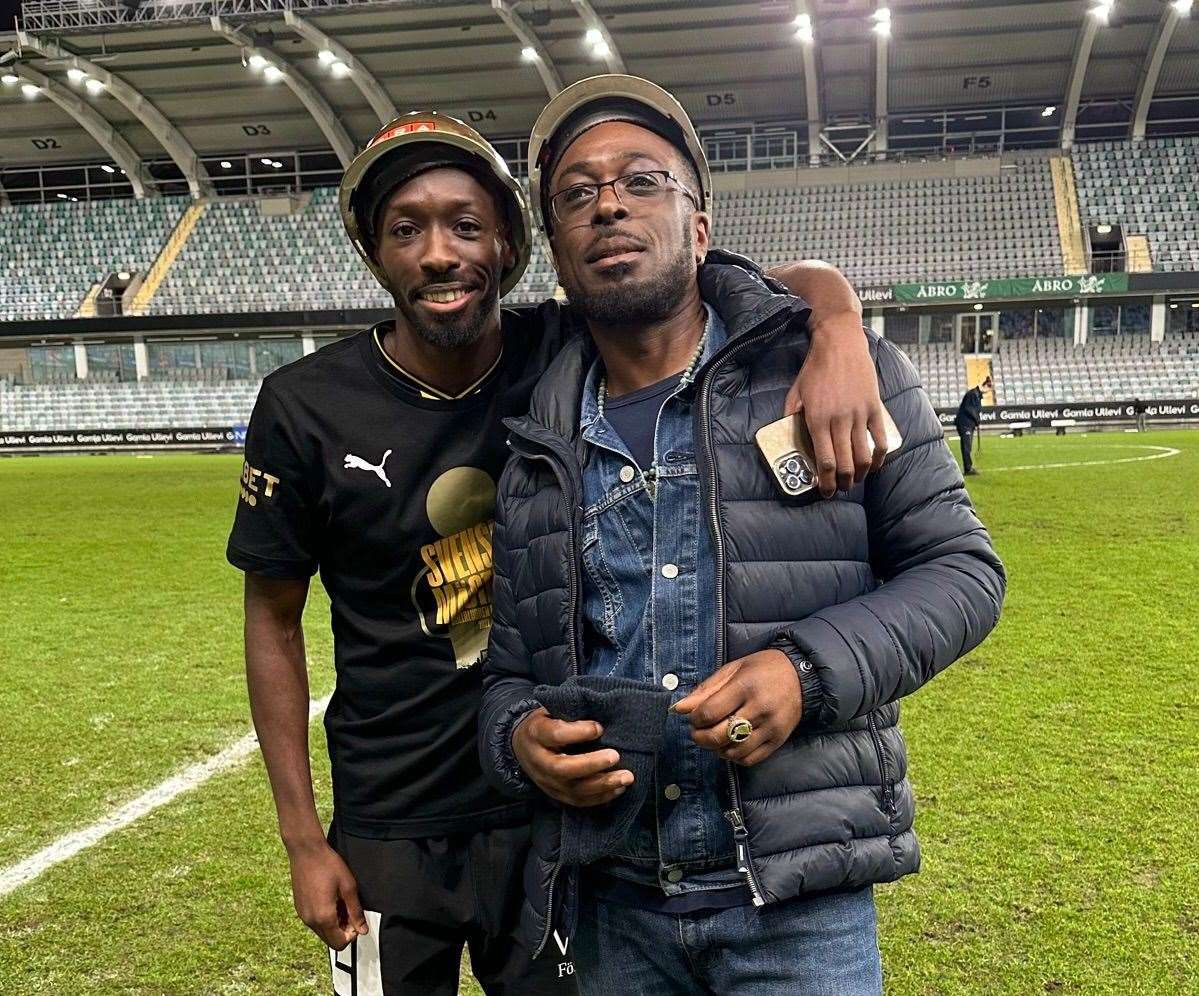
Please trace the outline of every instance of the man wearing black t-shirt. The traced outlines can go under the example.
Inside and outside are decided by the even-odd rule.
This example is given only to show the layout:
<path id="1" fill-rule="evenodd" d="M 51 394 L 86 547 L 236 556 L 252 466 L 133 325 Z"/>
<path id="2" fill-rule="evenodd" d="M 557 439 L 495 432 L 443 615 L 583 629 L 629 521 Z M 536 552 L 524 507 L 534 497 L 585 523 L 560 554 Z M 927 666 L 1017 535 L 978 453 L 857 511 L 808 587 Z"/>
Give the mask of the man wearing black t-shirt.
<path id="1" fill-rule="evenodd" d="M 395 317 L 272 373 L 262 385 L 247 435 L 241 493 L 227 558 L 245 572 L 246 658 L 251 705 L 287 849 L 297 912 L 330 948 L 335 993 L 363 995 L 455 993 L 462 945 L 469 945 L 472 969 L 490 995 L 574 992 L 567 938 L 559 942 L 560 957 L 533 961 L 515 936 L 529 811 L 487 787 L 475 747 L 481 663 L 491 624 L 491 539 L 496 481 L 507 458 L 502 418 L 525 413 L 533 385 L 573 332 L 568 312 L 553 301 L 532 309 L 499 310 L 499 298 L 519 279 L 529 256 L 530 224 L 522 193 L 501 159 L 473 129 L 439 114 L 399 118 L 381 131 L 347 171 L 340 196 L 348 231 L 364 259 L 395 300 Z M 795 267 L 783 274 L 826 307 L 825 351 L 797 386 L 814 427 L 831 452 L 827 478 L 864 473 L 870 463 L 859 433 L 879 399 L 865 340 L 837 311 L 855 299 L 835 270 Z M 330 598 L 337 686 L 325 716 L 333 779 L 334 819 L 327 836 L 318 821 L 307 757 L 308 686 L 301 620 L 310 578 L 318 569 Z"/>

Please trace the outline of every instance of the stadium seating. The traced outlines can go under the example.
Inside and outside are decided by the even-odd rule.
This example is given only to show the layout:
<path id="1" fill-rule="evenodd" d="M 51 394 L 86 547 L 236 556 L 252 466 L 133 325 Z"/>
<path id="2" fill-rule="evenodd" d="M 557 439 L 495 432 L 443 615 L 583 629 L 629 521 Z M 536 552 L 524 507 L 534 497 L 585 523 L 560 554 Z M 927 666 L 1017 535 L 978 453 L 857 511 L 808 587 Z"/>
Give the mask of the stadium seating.
<path id="1" fill-rule="evenodd" d="M 715 243 L 739 250 L 769 265 L 804 257 L 824 259 L 841 267 L 851 281 L 862 286 L 944 279 L 1034 276 L 1063 273 L 1051 174 L 1047 158 L 1028 157 L 995 175 L 753 190 L 718 195 L 715 206 Z"/>
<path id="2" fill-rule="evenodd" d="M 969 386 L 966 379 L 966 368 L 962 356 L 951 343 L 900 345 L 912 361 L 920 375 L 923 384 L 935 407 L 949 407 L 958 405 Z"/>
<path id="3" fill-rule="evenodd" d="M 1004 343 L 992 359 L 997 399 L 1000 404 L 1029 404 L 1094 400 L 1159 399 L 1174 399 L 1199 396 L 1199 334 L 1169 337 L 1162 343 L 1151 343 L 1147 337 L 1124 337 L 1094 341 L 1082 346 L 1056 339 L 1026 340 Z"/>
<path id="4" fill-rule="evenodd" d="M 1154 270 L 1164 271 L 1199 271 L 1199 191 L 1194 182 L 1199 173 L 1199 137 L 1178 137 L 1134 143 L 1123 141 L 1077 146 L 1073 155 L 1083 225 L 1121 223 L 1125 235 L 1146 235 L 1149 240 Z"/>
<path id="5" fill-rule="evenodd" d="M 254 199 L 216 201 L 204 214 L 150 305 L 149 313 L 170 315 L 251 311 L 347 309 L 387 307 L 392 303 L 347 240 L 338 213 L 336 188 L 318 188 L 301 210 L 291 215 L 265 216 Z M 540 300 L 552 293 L 556 282 L 550 265 L 538 244 L 531 267 L 509 300 L 514 304 Z"/>
<path id="6" fill-rule="evenodd" d="M 105 200 L 82 203 L 62 202 L 8 206 L 0 210 L 0 321 L 72 317 L 94 283 L 119 270 L 145 271 L 153 262 L 188 203 L 187 198 L 154 198 L 142 200 Z"/>
<path id="7" fill-rule="evenodd" d="M 0 431 L 31 431 L 63 429 L 198 427 L 225 427 L 247 422 L 260 385 L 252 380 L 219 384 L 163 382 L 126 383 L 122 384 L 81 382 L 71 384 L 17 385 L 0 381 Z"/>

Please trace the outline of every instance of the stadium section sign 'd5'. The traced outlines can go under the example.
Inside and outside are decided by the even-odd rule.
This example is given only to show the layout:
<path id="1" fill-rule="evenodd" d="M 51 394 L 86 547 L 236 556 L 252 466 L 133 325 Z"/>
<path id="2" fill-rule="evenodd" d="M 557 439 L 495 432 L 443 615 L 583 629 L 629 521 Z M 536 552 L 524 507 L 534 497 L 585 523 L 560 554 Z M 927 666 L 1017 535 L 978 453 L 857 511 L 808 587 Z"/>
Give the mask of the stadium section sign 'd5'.
<path id="1" fill-rule="evenodd" d="M 1120 294 L 1129 291 L 1129 276 L 1126 272 L 1088 275 L 999 279 L 985 281 L 969 280 L 894 285 L 887 287 L 866 288 L 860 293 L 864 304 L 890 303 L 935 304 L 1010 299 L 1058 298 Z"/>

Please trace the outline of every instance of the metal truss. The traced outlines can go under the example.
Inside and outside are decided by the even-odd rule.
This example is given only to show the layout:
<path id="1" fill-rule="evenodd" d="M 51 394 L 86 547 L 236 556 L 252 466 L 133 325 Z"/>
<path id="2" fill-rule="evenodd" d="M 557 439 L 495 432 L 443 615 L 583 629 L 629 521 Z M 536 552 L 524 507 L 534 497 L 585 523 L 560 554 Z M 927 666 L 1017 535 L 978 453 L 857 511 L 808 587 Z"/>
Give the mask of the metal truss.
<path id="1" fill-rule="evenodd" d="M 626 73 L 625 64 L 613 37 L 601 18 L 595 10 L 590 0 L 570 0 L 588 29 L 597 32 L 602 40 L 605 53 L 604 60 L 610 73 Z"/>
<path id="2" fill-rule="evenodd" d="M 538 72 L 550 98 L 555 97 L 563 88 L 562 77 L 551 56 L 531 26 L 518 12 L 509 0 L 491 0 L 491 5 L 496 14 L 516 37 L 523 47 L 532 52 L 533 56 L 531 60 Z"/>
<path id="3" fill-rule="evenodd" d="M 241 19 L 279 17 L 289 10 L 314 13 L 364 7 L 380 8 L 410 5 L 418 0 L 146 0 L 133 8 L 118 0 L 24 0 L 21 11 L 21 25 L 30 32 L 62 32 L 79 33 L 107 31 L 120 27 L 209 20 L 212 16 Z"/>
<path id="4" fill-rule="evenodd" d="M 797 27 L 801 19 L 806 18 L 811 40 L 801 42 L 804 71 L 805 97 L 807 116 L 809 157 L 811 165 L 816 165 L 820 159 L 819 145 L 823 119 L 822 102 L 822 93 L 819 57 L 815 40 L 815 30 L 813 12 L 807 0 L 796 0 Z"/>
<path id="5" fill-rule="evenodd" d="M 212 30 L 245 52 L 256 53 L 281 72 L 282 80 L 301 102 L 325 136 L 340 162 L 343 168 L 348 167 L 355 154 L 355 144 L 334 110 L 313 83 L 305 77 L 295 65 L 267 44 L 257 41 L 248 34 L 213 15 L 210 20 Z"/>
<path id="6" fill-rule="evenodd" d="M 1155 30 L 1153 40 L 1145 56 L 1139 74 L 1130 133 L 1133 142 L 1145 139 L 1149 110 L 1168 49 L 1176 29 L 1184 17 L 1182 11 L 1171 4 L 1164 8 Z"/>
<path id="7" fill-rule="evenodd" d="M 1089 14 L 1084 16 L 1084 20 L 1077 34 L 1068 84 L 1063 103 L 1064 107 L 1061 135 L 1061 148 L 1068 152 L 1074 144 L 1083 86 L 1094 42 L 1102 23 L 1099 17 Z"/>
<path id="8" fill-rule="evenodd" d="M 349 70 L 351 78 L 370 105 L 382 124 L 386 124 L 398 117 L 399 113 L 386 90 L 359 59 L 336 39 L 301 17 L 293 10 L 286 10 L 284 16 L 286 24 L 299 35 L 319 50 L 328 51 Z"/>
<path id="9" fill-rule="evenodd" d="M 41 39 L 22 30 L 17 33 L 22 50 L 36 52 L 47 59 L 60 60 L 98 80 L 110 94 L 135 115 L 172 158 L 186 179 L 192 198 L 211 197 L 216 193 L 195 150 L 183 135 L 161 111 L 139 91 L 124 80 L 102 67 L 48 39 Z"/>
<path id="10" fill-rule="evenodd" d="M 21 78 L 38 87 L 56 104 L 79 123 L 111 157 L 124 172 L 137 198 L 158 196 L 158 191 L 136 152 L 112 124 L 95 110 L 91 104 L 70 89 L 24 63 L 14 65 L 14 70 Z"/>

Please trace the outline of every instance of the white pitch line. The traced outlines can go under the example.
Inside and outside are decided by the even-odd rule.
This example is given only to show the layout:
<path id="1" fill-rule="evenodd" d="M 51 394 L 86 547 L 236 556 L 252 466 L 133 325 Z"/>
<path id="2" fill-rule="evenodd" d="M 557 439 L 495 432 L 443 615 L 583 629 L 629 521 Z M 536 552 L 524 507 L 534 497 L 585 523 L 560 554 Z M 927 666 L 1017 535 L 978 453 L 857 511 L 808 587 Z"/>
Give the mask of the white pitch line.
<path id="1" fill-rule="evenodd" d="M 1145 449 L 1160 451 L 1149 455 L 1106 460 L 1077 461 L 989 468 L 985 470 L 987 474 L 1010 471 L 1022 471 L 1073 467 L 1096 466 L 1122 464 L 1132 462 L 1140 462 L 1177 456 L 1181 451 L 1175 448 L 1142 444 L 1119 444 L 1128 448 Z"/>
<path id="2" fill-rule="evenodd" d="M 257 749 L 258 741 L 255 733 L 251 732 L 205 761 L 193 764 L 87 827 L 64 836 L 25 859 L 0 871 L 0 898 L 5 896 L 42 875 L 46 871 L 99 842 L 110 834 L 131 824 L 180 795 L 196 788 L 215 776 L 243 762 Z M 331 696 L 310 702 L 309 721 L 323 712 Z"/>

